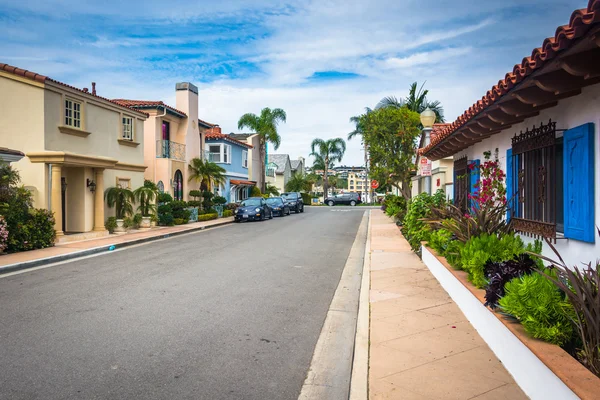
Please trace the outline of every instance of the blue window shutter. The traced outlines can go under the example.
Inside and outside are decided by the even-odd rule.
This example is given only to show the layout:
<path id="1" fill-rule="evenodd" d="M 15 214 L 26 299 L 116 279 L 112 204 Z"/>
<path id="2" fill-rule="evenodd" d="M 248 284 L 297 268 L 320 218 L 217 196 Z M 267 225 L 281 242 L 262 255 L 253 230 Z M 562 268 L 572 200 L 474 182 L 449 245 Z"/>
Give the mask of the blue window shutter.
<path id="1" fill-rule="evenodd" d="M 564 158 L 563 162 L 564 174 L 564 235 L 568 238 L 594 243 L 595 239 L 594 223 L 595 219 L 594 208 L 594 130 L 594 123 L 588 123 L 566 131 L 563 138 L 564 148 Z"/>
<path id="2" fill-rule="evenodd" d="M 475 184 L 479 181 L 480 177 L 480 170 L 479 172 L 480 160 L 479 159 L 471 161 L 470 165 L 474 165 L 476 167 L 472 170 L 471 170 L 469 175 L 470 177 L 470 184 L 469 193 L 472 195 L 479 191 L 475 186 Z M 472 207 L 476 204 L 472 203 L 471 206 Z"/>
<path id="3" fill-rule="evenodd" d="M 511 217 L 512 210 L 514 209 L 514 200 L 513 177 L 513 170 L 512 147 L 506 151 L 506 188 L 507 210 L 507 222 L 510 221 Z"/>

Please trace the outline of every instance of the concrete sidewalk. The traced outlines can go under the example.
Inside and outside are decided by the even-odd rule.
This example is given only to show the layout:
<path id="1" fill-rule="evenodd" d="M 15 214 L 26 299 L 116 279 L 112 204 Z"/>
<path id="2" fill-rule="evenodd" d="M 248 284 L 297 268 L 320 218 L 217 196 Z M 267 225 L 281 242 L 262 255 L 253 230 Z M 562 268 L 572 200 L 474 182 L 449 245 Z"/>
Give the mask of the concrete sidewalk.
<path id="1" fill-rule="evenodd" d="M 422 400 L 461 399 L 527 399 L 503 366 L 421 260 L 412 251 L 392 220 L 379 211 L 371 211 L 371 271 L 370 309 L 369 399 L 417 399 Z"/>
<path id="2" fill-rule="evenodd" d="M 110 246 L 114 245 L 118 248 L 164 238 L 173 235 L 177 235 L 196 231 L 232 223 L 234 218 L 229 217 L 215 220 L 187 224 L 170 227 L 158 227 L 143 231 L 134 231 L 121 235 L 114 234 L 100 238 L 58 244 L 53 247 L 4 255 L 0 256 L 0 273 L 27 268 L 87 255 L 107 250 Z"/>

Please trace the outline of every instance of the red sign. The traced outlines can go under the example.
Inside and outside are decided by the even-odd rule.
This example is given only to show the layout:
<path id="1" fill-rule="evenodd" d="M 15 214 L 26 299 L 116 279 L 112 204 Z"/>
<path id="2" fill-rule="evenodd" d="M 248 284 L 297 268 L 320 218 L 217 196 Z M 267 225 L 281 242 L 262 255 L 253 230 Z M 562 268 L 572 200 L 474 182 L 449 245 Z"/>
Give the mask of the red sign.
<path id="1" fill-rule="evenodd" d="M 379 186 L 379 184 L 377 180 L 372 180 L 371 183 L 371 188 L 373 189 L 377 189 Z"/>
<path id="2" fill-rule="evenodd" d="M 431 168 L 431 163 L 427 158 L 423 157 L 420 160 L 420 175 L 423 176 L 431 176 L 432 173 Z"/>

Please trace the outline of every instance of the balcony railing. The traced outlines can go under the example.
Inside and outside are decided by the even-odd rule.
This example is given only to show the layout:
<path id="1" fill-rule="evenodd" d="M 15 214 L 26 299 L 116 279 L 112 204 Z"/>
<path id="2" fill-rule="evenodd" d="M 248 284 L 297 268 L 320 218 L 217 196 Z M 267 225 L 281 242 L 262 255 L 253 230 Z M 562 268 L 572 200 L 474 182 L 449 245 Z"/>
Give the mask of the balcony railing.
<path id="1" fill-rule="evenodd" d="M 167 140 L 158 140 L 156 143 L 156 158 L 165 158 L 177 160 L 186 162 L 186 145 Z"/>

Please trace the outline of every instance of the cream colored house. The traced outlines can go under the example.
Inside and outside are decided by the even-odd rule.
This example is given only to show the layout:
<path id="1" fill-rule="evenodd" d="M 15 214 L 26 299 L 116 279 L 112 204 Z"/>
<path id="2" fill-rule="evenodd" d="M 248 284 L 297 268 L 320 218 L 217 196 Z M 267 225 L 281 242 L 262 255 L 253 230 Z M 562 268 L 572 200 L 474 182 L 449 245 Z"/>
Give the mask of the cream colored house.
<path id="1" fill-rule="evenodd" d="M 291 176 L 292 171 L 290 158 L 288 154 L 269 154 L 268 159 L 269 163 L 267 168 L 266 181 L 277 188 L 280 193 L 285 192 L 285 187 Z"/>
<path id="2" fill-rule="evenodd" d="M 145 178 L 153 181 L 158 185 L 159 190 L 171 194 L 175 200 L 189 200 L 189 190 L 198 189 L 198 183 L 188 181 L 188 165 L 193 158 L 200 158 L 204 156 L 205 131 L 217 126 L 198 119 L 198 88 L 190 82 L 176 83 L 176 107 L 172 107 L 160 101 L 115 99 L 114 101 L 125 106 L 140 110 L 150 114 L 144 125 L 145 142 L 144 157 L 146 167 Z"/>
<path id="3" fill-rule="evenodd" d="M 79 89 L 44 76 L 0 63 L 0 144 L 25 153 L 25 157 L 13 164 L 20 174 L 24 185 L 33 193 L 34 207 L 50 209 L 55 214 L 57 235 L 95 231 L 100 235 L 106 234 L 104 226 L 106 216 L 114 214 L 114 209 L 107 208 L 103 196 L 106 188 L 117 185 L 127 186 L 133 189 L 143 185 L 145 168 L 144 161 L 144 122 L 148 116 L 143 112 L 129 108 L 97 95 L 94 82 L 91 93 L 88 89 Z"/>

